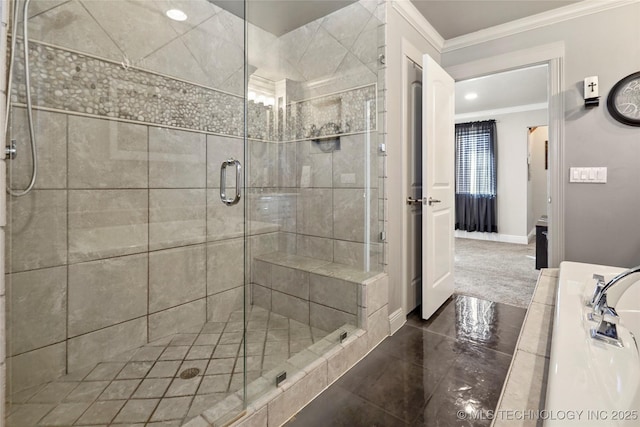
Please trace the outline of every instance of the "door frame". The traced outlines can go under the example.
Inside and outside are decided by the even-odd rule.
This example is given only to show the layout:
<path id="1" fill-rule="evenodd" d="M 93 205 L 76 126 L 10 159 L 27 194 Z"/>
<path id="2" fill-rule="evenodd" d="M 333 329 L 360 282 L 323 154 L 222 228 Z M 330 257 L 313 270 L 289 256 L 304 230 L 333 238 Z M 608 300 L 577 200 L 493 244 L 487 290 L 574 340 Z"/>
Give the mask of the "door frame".
<path id="1" fill-rule="evenodd" d="M 549 230 L 550 239 L 548 251 L 549 268 L 557 268 L 565 258 L 565 228 L 564 220 L 565 204 L 563 171 L 565 170 L 564 147 L 564 63 L 565 49 L 564 42 L 556 42 L 485 58 L 444 68 L 456 81 L 469 79 L 525 67 L 541 64 L 548 64 L 548 93 L 549 139 L 550 145 L 549 158 Z"/>
<path id="2" fill-rule="evenodd" d="M 565 87 L 564 78 L 564 65 L 565 49 L 564 42 L 557 42 L 511 52 L 443 68 L 457 81 L 478 77 L 519 68 L 541 64 L 548 64 L 548 89 L 549 139 L 550 143 L 549 158 L 549 182 L 551 202 L 549 208 L 549 233 L 551 237 L 548 253 L 549 267 L 557 267 L 565 258 L 565 228 L 564 220 L 565 204 L 563 175 L 564 165 L 564 103 L 563 92 Z M 393 313 L 404 319 L 407 313 L 407 303 L 409 283 L 407 258 L 405 245 L 401 245 L 401 270 L 400 274 L 402 291 L 402 313 Z M 408 119 L 406 92 L 402 92 L 402 118 L 403 122 L 401 152 L 403 171 L 408 167 L 408 128 L 404 125 Z M 422 52 L 403 37 L 402 42 L 402 56 L 406 57 L 422 67 Z M 401 241 L 407 241 L 408 225 L 405 220 L 406 215 L 402 215 Z M 403 174 L 400 189 L 402 200 L 406 200 L 407 182 Z M 403 88 L 406 84 L 406 61 L 402 62 Z"/>

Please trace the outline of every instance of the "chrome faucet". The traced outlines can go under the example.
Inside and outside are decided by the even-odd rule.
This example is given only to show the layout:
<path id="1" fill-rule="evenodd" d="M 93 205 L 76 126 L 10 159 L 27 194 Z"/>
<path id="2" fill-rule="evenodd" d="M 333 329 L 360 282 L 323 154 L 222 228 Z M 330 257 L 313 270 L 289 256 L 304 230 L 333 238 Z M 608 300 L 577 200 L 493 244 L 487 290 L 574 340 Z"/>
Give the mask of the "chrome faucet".
<path id="1" fill-rule="evenodd" d="M 633 284 L 640 279 L 640 266 L 640 265 L 627 270 L 619 274 L 612 279 L 598 290 L 598 286 L 596 286 L 596 291 L 592 299 L 594 312 L 599 315 L 602 315 L 606 307 L 609 307 L 609 304 L 614 305 L 617 303 L 621 295 Z M 607 300 L 607 294 L 615 293 Z M 635 277 L 637 273 L 639 276 Z"/>
<path id="2" fill-rule="evenodd" d="M 602 290 L 602 289 L 605 285 L 605 283 L 604 276 L 599 274 L 593 274 L 593 279 L 597 280 L 596 281 L 596 286 L 594 290 L 594 292 L 591 299 L 587 301 L 587 307 L 593 307 Z"/>
<path id="3" fill-rule="evenodd" d="M 600 277 L 593 276 L 598 282 L 591 302 L 593 306 L 593 316 L 589 316 L 591 320 L 595 320 L 595 316 L 600 316 L 600 322 L 597 328 L 590 329 L 592 338 L 596 339 L 621 347 L 623 346 L 619 338 L 617 331 L 617 325 L 619 317 L 613 305 L 617 303 L 622 294 L 633 284 L 640 279 L 640 265 L 618 274 L 602 287 Z M 611 294 L 611 298 L 607 297 Z"/>

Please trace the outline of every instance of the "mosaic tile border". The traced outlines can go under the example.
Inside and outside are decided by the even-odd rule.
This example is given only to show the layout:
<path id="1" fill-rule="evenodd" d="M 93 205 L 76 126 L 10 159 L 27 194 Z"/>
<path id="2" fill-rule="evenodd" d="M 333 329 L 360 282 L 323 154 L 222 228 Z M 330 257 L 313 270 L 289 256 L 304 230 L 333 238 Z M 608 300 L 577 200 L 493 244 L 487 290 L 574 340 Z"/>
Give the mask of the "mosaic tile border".
<path id="1" fill-rule="evenodd" d="M 31 63 L 31 74 L 34 105 L 69 111 L 177 127 L 238 136 L 242 136 L 244 111 L 242 98 L 183 81 L 105 60 L 30 41 Z M 14 83 L 12 101 L 24 103 L 26 94 L 23 73 L 17 72 Z M 18 62 L 23 62 L 22 50 L 18 49 Z"/>
<path id="2" fill-rule="evenodd" d="M 112 61 L 30 40 L 31 64 L 31 82 L 35 107 L 80 114 L 224 135 L 242 137 L 244 132 L 244 109 L 242 97 L 142 69 L 131 67 Z M 247 138 L 276 142 L 308 139 L 329 124 L 340 133 L 355 133 L 376 129 L 376 102 L 371 103 L 372 107 L 368 129 L 364 115 L 367 102 L 376 100 L 376 84 L 287 104 L 287 127 L 285 135 L 276 135 L 275 115 L 272 107 L 249 102 Z M 13 84 L 12 102 L 22 104 L 26 103 L 26 91 L 23 72 L 16 72 Z M 23 63 L 23 50 L 18 47 L 16 53 L 18 64 Z"/>

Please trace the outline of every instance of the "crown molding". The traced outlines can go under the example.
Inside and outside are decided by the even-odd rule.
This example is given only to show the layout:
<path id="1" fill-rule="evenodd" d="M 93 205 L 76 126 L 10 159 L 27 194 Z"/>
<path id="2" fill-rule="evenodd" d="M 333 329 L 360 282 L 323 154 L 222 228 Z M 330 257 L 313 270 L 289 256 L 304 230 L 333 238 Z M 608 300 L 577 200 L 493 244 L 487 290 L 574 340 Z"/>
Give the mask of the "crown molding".
<path id="1" fill-rule="evenodd" d="M 499 71 L 505 71 L 532 65 L 546 63 L 551 59 L 564 57 L 565 53 L 564 41 L 561 41 L 514 51 L 465 63 L 445 67 L 445 71 L 453 77 L 456 81 L 469 79 L 495 73 Z"/>
<path id="2" fill-rule="evenodd" d="M 252 90 L 256 90 L 263 93 L 273 95 L 275 92 L 276 82 L 269 79 L 254 75 L 252 75 L 250 81 L 249 85 Z"/>
<path id="3" fill-rule="evenodd" d="M 573 19 L 640 2 L 640 0 L 584 0 L 579 2 L 499 25 L 450 39 L 445 41 L 440 53 L 445 53 L 475 45 L 500 38 L 513 35 Z"/>
<path id="4" fill-rule="evenodd" d="M 395 0 L 391 2 L 392 7 L 418 32 L 431 44 L 435 47 L 438 52 L 442 52 L 445 45 L 445 40 L 435 29 L 419 11 L 410 0 Z"/>
<path id="5" fill-rule="evenodd" d="M 548 109 L 548 102 L 543 102 L 545 103 L 540 103 L 523 105 L 503 108 L 490 110 L 479 111 L 467 113 L 456 114 L 454 117 L 455 120 L 464 120 L 481 117 L 493 116 L 509 114 L 532 111 Z"/>

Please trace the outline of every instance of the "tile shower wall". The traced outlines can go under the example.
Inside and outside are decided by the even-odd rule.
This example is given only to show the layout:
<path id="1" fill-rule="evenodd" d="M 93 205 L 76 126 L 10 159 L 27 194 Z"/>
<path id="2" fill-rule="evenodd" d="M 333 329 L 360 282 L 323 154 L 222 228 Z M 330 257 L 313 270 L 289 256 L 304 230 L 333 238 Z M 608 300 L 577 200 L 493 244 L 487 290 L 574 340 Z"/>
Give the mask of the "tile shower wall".
<path id="1" fill-rule="evenodd" d="M 242 221 L 242 216 L 226 216 L 219 198 L 219 145 L 242 147 L 242 139 L 38 110 L 35 116 L 41 166 L 36 188 L 28 196 L 10 199 L 7 254 L 7 267 L 10 383 L 18 389 L 42 382 L 99 360 L 210 319 L 223 319 L 242 304 L 243 269 L 228 269 L 243 258 Z M 15 108 L 13 112 L 12 136 L 20 142 L 26 139 L 25 109 Z M 16 186 L 29 172 L 24 157 L 11 167 L 12 185 Z M 278 241 L 272 229 L 254 229 L 255 236 L 265 247 Z"/>
<path id="2" fill-rule="evenodd" d="M 241 20 L 206 2 L 188 2 L 199 22 L 192 27 L 159 19 L 155 4 L 146 9 L 134 1 L 126 16 L 105 6 L 108 2 L 34 2 L 32 37 L 46 43 L 29 43 L 36 70 L 33 80 L 38 140 L 39 178 L 34 191 L 24 198 L 10 200 L 7 246 L 8 347 L 10 382 L 15 391 L 179 330 L 194 323 L 223 320 L 242 304 L 243 270 L 227 268 L 243 258 L 243 207 L 226 208 L 219 201 L 219 164 L 228 157 L 243 158 L 242 119 L 243 67 L 235 55 L 243 53 Z M 288 86 L 287 122 L 282 134 L 276 132 L 272 107 L 249 103 L 248 184 L 250 247 L 252 256 L 279 249 L 361 267 L 364 262 L 364 183 L 365 141 L 370 141 L 371 156 L 377 151 L 376 130 L 376 107 L 366 121 L 362 102 L 376 99 L 377 43 L 371 37 L 379 34 L 379 8 L 375 1 L 362 1 L 278 39 L 252 26 L 250 30 L 298 58 L 287 58 L 299 80 Z M 330 120 L 353 134 L 342 137 L 340 150 L 330 152 L 307 138 L 314 125 L 317 130 Z M 377 242 L 379 167 L 371 165 L 371 239 Z M 11 186 L 26 186 L 30 168 L 29 155 L 20 156 L 11 164 Z M 21 145 L 27 140 L 24 108 L 13 108 L 12 136 Z M 318 86 L 317 56 L 324 58 L 321 68 L 333 78 Z M 24 103 L 24 92 L 18 72 L 14 102 Z M 212 52 L 210 41 L 215 39 L 218 56 L 194 55 L 190 52 Z"/>
<path id="3" fill-rule="evenodd" d="M 192 28 L 179 24 L 168 24 L 159 2 L 129 2 L 132 9 L 125 13 L 109 6 L 109 2 L 49 2 L 33 0 L 30 21 L 34 42 L 30 42 L 33 93 L 40 173 L 34 191 L 22 198 L 10 198 L 6 262 L 9 384 L 15 392 L 188 327 L 210 320 L 226 320 L 230 312 L 243 306 L 242 267 L 228 273 L 229 265 L 243 265 L 243 213 L 235 208 L 230 216 L 219 200 L 219 164 L 230 155 L 242 158 L 243 108 L 243 83 L 234 76 L 243 74 L 242 21 L 205 1 L 184 4 L 198 21 Z M 19 67 L 14 84 L 11 137 L 17 140 L 21 155 L 10 165 L 10 184 L 17 189 L 28 185 L 30 166 L 23 77 Z M 265 248 L 278 243 L 273 229 L 254 227 L 252 239 Z M 201 53 L 211 37 L 220 39 L 219 53 L 227 59 L 223 65 Z M 267 114 L 266 106 L 251 106 L 254 116 Z M 270 129 L 258 126 L 252 131 L 264 138 Z M 215 64 L 217 73 L 197 72 Z"/>
<path id="4" fill-rule="evenodd" d="M 380 234 L 384 212 L 382 195 L 384 174 L 379 149 L 379 117 L 379 46 L 384 43 L 384 5 L 374 0 L 357 2 L 284 35 L 270 46 L 258 46 L 285 64 L 277 71 L 285 76 L 283 96 L 284 104 L 277 105 L 277 139 L 269 143 L 250 141 L 249 157 L 251 174 L 249 184 L 256 198 L 251 210 L 252 219 L 262 220 L 266 217 L 278 217 L 280 229 L 280 247 L 282 251 L 361 268 L 366 267 L 366 256 L 373 271 L 381 271 L 383 261 Z M 340 134 L 339 147 L 315 137 Z M 255 74 L 266 75 L 272 70 L 258 66 Z M 250 58 L 252 44 L 249 38 Z"/>

